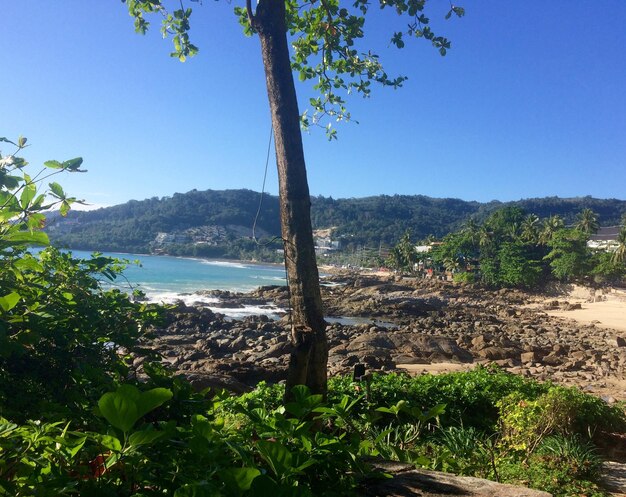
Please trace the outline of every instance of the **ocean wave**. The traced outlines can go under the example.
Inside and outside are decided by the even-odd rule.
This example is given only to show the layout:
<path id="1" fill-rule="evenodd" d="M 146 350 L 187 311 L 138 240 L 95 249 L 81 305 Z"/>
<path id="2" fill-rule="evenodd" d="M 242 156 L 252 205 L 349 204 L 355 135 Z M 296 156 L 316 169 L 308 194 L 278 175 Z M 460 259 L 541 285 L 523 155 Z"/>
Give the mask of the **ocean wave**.
<path id="1" fill-rule="evenodd" d="M 150 302 L 159 303 L 172 304 L 181 301 L 187 306 L 202 305 L 207 307 L 214 312 L 222 314 L 232 319 L 242 319 L 249 316 L 261 315 L 265 315 L 272 319 L 278 319 L 284 314 L 285 310 L 274 306 L 245 306 L 241 308 L 218 307 L 210 305 L 220 302 L 220 298 L 206 296 L 195 294 L 183 294 L 175 292 L 166 292 L 148 293 L 147 291 L 147 296 Z"/>
<path id="2" fill-rule="evenodd" d="M 272 307 L 246 306 L 242 308 L 231 308 L 213 307 L 207 306 L 214 312 L 223 314 L 228 317 L 234 319 L 241 319 L 249 316 L 264 315 L 268 316 L 271 319 L 279 319 L 285 312 L 282 308 Z"/>
<path id="3" fill-rule="evenodd" d="M 150 302 L 171 304 L 182 300 L 185 304 L 190 306 L 196 304 L 213 304 L 219 302 L 219 298 L 193 294 L 182 294 L 175 292 L 160 292 L 156 293 L 147 293 L 147 296 Z"/>
<path id="4" fill-rule="evenodd" d="M 248 277 L 251 279 L 263 280 L 268 281 L 279 281 L 283 282 L 287 279 L 283 276 L 266 276 L 252 275 Z"/>
<path id="5" fill-rule="evenodd" d="M 221 261 L 213 261 L 201 260 L 201 263 L 204 264 L 224 267 L 228 267 L 241 269 L 245 269 L 249 268 L 245 264 L 233 262 Z"/>

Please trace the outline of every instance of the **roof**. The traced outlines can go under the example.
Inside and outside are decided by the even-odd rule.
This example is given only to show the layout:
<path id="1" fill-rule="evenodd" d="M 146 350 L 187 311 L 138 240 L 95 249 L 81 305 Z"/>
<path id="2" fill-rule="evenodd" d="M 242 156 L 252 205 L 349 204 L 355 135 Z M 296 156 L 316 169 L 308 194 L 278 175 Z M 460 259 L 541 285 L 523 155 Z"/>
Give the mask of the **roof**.
<path id="1" fill-rule="evenodd" d="M 596 233 L 591 235 L 590 239 L 597 241 L 604 241 L 617 240 L 617 237 L 621 229 L 621 226 L 617 226 L 601 227 Z"/>

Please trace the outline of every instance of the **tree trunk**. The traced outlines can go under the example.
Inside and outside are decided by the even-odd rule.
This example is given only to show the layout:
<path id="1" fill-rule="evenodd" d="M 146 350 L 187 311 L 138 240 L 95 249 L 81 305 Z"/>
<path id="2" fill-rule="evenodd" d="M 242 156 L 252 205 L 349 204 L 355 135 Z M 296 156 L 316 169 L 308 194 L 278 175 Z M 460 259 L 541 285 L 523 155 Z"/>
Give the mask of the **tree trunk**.
<path id="1" fill-rule="evenodd" d="M 291 308 L 291 340 L 293 345 L 286 386 L 286 397 L 289 398 L 291 390 L 295 385 L 305 384 L 315 393 L 326 394 L 328 349 L 319 281 L 319 275 L 316 262 L 310 214 L 310 200 L 299 119 L 299 113 L 288 47 L 285 17 L 285 0 L 259 0 L 255 16 L 255 26 L 260 38 L 275 141 L 279 186 L 281 224 Z"/>

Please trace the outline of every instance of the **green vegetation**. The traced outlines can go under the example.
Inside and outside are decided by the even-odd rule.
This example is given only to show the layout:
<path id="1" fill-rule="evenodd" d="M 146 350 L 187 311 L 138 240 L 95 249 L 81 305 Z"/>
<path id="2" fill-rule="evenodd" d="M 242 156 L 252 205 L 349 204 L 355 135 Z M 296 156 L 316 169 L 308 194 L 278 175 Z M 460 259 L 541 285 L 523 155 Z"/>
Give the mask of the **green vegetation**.
<path id="1" fill-rule="evenodd" d="M 242 232 L 230 231 L 210 244 L 194 243 L 175 243 L 162 247 L 163 253 L 182 255 L 275 261 L 280 256 L 275 250 L 282 248 L 280 243 L 259 247 L 249 238 L 253 235 L 251 229 L 261 194 L 249 190 L 205 191 L 194 190 L 184 194 L 127 203 L 90 212 L 70 212 L 66 218 L 53 216 L 49 221 L 48 232 L 54 244 L 76 249 L 144 253 L 155 251 L 154 240 L 159 232 L 172 233 L 204 226 L 241 226 Z M 337 199 L 313 196 L 311 215 L 314 229 L 334 227 L 333 238 L 341 242 L 341 254 L 350 254 L 361 248 L 368 248 L 377 256 L 380 246 L 387 247 L 394 245 L 406 231 L 410 231 L 415 240 L 425 239 L 430 235 L 443 237 L 462 228 L 469 220 L 484 221 L 495 211 L 509 205 L 515 205 L 544 218 L 555 212 L 554 222 L 572 224 L 576 222 L 576 215 L 581 209 L 588 208 L 598 213 L 604 225 L 619 225 L 621 213 L 626 212 L 626 202 L 617 200 L 602 200 L 589 198 L 571 199 L 552 198 L 525 200 L 509 204 L 468 202 L 457 199 L 436 199 L 423 196 L 383 196 L 355 199 Z M 263 243 L 280 234 L 278 198 L 265 194 L 260 216 L 257 223 L 257 236 Z M 538 230 L 537 236 L 551 236 L 541 230 L 546 226 L 537 224 L 529 229 Z"/>
<path id="2" fill-rule="evenodd" d="M 211 398 L 191 392 L 184 382 L 154 368 L 147 382 L 133 386 L 127 383 L 101 396 L 96 410 L 84 408 L 91 415 L 86 422 L 68 416 L 55 422 L 27 421 L 19 424 L 0 418 L 0 447 L 3 457 L 0 466 L 0 495 L 29 495 L 36 489 L 44 495 L 270 495 L 352 495 L 362 480 L 373 475 L 364 458 L 377 457 L 416 464 L 421 467 L 524 484 L 552 492 L 557 496 L 579 495 L 583 489 L 591 495 L 606 495 L 597 486 L 600 457 L 589 434 L 625 428 L 624 411 L 575 390 L 539 383 L 481 367 L 474 372 L 412 378 L 400 375 L 372 376 L 368 387 L 347 377 L 331 379 L 329 402 L 299 386 L 294 393 L 294 400 L 282 407 L 283 387 L 261 384 L 251 393 L 235 397 L 222 393 Z M 30 408 L 29 417 L 42 413 Z"/>
<path id="3" fill-rule="evenodd" d="M 439 273 L 446 271 L 452 274 L 454 281 L 462 282 L 479 281 L 490 286 L 503 287 L 535 288 L 552 280 L 569 282 L 604 283 L 620 283 L 626 275 L 626 264 L 623 256 L 626 237 L 626 226 L 622 227 L 614 252 L 590 249 L 587 244 L 591 234 L 598 229 L 596 213 L 586 208 L 578 216 L 578 222 L 574 228 L 566 227 L 564 221 L 556 215 L 542 220 L 535 214 L 526 214 L 519 206 L 509 206 L 493 212 L 481 225 L 472 219 L 460 230 L 445 236 L 440 244 L 434 246 L 431 252 L 417 253 L 407 232 L 391 251 L 386 263 L 388 267 L 407 272 L 417 272 L 425 274 L 430 268 Z"/>
<path id="4" fill-rule="evenodd" d="M 604 431 L 625 430 L 625 411 L 576 390 L 539 383 L 493 369 L 479 368 L 472 372 L 413 378 L 403 375 L 374 376 L 358 383 L 347 377 L 331 379 L 328 401 L 301 386 L 294 389 L 291 400 L 285 404 L 283 386 L 260 384 L 253 392 L 236 397 L 220 392 L 194 392 L 188 382 L 169 373 L 158 361 L 144 363 L 141 378 L 131 367 L 138 339 L 151 321 L 159 319 L 160 309 L 136 303 L 118 289 L 102 289 L 101 280 L 117 280 L 124 263 L 97 255 L 89 260 L 75 259 L 50 247 L 35 253 L 27 252 L 28 244 L 46 244 L 46 237 L 38 230 L 48 205 L 25 170 L 26 162 L 12 155 L 0 162 L 2 200 L 0 238 L 0 495 L 12 496 L 268 496 L 354 495 L 365 478 L 375 476 L 366 461 L 373 457 L 404 461 L 423 467 L 522 483 L 554 492 L 556 496 L 605 495 L 596 485 L 600 460 L 592 441 Z M 49 186 L 57 204 L 66 210 L 72 202 L 55 182 Z M 48 167 L 69 171 L 78 168 L 79 161 L 49 162 Z M 19 152 L 25 143 L 22 138 L 16 146 Z"/>

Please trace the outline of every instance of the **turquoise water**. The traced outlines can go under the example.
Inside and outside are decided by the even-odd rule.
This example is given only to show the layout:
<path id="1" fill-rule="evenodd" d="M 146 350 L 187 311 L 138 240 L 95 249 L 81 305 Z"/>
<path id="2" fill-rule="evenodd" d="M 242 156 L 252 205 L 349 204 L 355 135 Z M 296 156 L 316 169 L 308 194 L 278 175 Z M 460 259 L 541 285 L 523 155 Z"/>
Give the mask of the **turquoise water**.
<path id="1" fill-rule="evenodd" d="M 260 286 L 285 284 L 285 273 L 282 265 L 269 265 L 178 257 L 112 253 L 104 253 L 104 255 L 131 260 L 139 260 L 140 266 L 130 264 L 123 273 L 132 286 L 140 289 L 153 301 L 170 301 L 181 298 L 186 301 L 200 301 L 211 302 L 217 299 L 188 295 L 198 291 L 216 289 L 243 292 L 250 291 Z M 73 250 L 74 257 L 88 258 L 91 253 Z M 121 286 L 128 286 L 124 281 L 120 281 Z"/>

